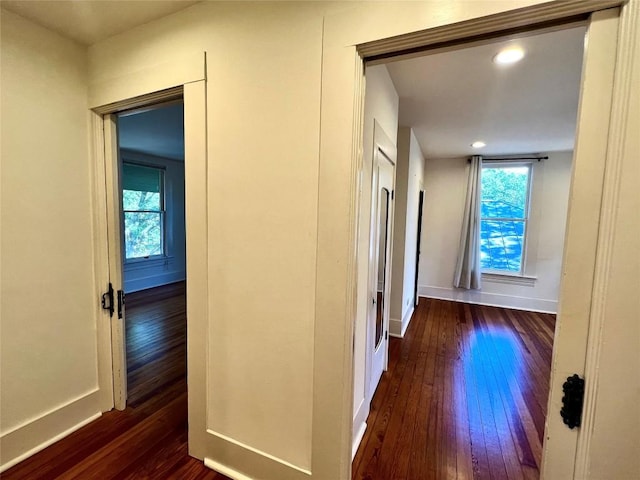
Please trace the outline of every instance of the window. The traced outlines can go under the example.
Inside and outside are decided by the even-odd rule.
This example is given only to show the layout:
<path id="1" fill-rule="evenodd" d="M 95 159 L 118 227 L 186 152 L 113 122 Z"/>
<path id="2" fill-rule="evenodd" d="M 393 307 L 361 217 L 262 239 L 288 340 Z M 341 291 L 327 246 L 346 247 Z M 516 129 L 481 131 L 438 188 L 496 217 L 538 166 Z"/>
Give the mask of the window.
<path id="1" fill-rule="evenodd" d="M 123 163 L 122 176 L 125 254 L 125 260 L 148 258 L 165 254 L 164 240 L 165 220 L 164 191 L 164 169 L 128 163 Z"/>
<path id="2" fill-rule="evenodd" d="M 481 224 L 480 247 L 481 267 L 483 272 L 490 272 L 522 275 L 524 268 L 524 255 L 526 240 L 529 205 L 531 169 L 531 164 L 519 164 L 507 163 L 502 165 L 492 164 L 483 164 L 481 179 Z"/>

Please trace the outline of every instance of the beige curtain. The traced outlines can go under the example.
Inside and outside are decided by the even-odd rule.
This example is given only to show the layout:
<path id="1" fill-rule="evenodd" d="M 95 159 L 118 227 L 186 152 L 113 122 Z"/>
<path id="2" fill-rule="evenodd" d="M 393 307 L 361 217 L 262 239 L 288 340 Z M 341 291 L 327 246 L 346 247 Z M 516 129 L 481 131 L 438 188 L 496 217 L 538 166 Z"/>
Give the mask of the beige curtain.
<path id="1" fill-rule="evenodd" d="M 470 289 L 481 289 L 480 250 L 480 194 L 482 162 L 482 156 L 473 156 L 470 162 L 468 182 L 460 241 L 458 252 L 458 258 L 455 271 L 454 286 L 459 288 Z"/>

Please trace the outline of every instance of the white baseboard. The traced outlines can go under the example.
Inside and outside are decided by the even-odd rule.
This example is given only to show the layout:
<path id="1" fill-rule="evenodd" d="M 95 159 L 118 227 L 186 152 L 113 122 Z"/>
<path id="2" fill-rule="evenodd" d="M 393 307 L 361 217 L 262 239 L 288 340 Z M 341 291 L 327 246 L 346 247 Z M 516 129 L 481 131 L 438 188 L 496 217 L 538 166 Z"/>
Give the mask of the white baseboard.
<path id="1" fill-rule="evenodd" d="M 352 461 L 354 459 L 361 442 L 364 436 L 367 426 L 366 422 L 362 422 L 356 431 L 354 429 L 352 448 Z"/>
<path id="2" fill-rule="evenodd" d="M 211 459 L 212 458 L 204 457 L 204 465 L 209 468 L 219 473 L 228 477 L 233 480 L 253 480 L 252 478 L 242 473 L 237 471 Z"/>
<path id="3" fill-rule="evenodd" d="M 403 338 L 410 321 L 414 312 L 415 306 L 411 304 L 404 314 L 402 321 L 397 319 L 392 318 L 390 319 L 389 334 L 390 336 L 398 338 Z"/>
<path id="4" fill-rule="evenodd" d="M 205 456 L 205 465 L 220 473 L 226 475 L 235 480 L 252 480 L 248 473 L 243 473 L 229 466 L 230 463 L 246 465 L 249 472 L 253 470 L 252 474 L 262 478 L 264 472 L 265 478 L 289 478 L 294 470 L 296 475 L 303 474 L 311 476 L 310 469 L 295 465 L 288 461 L 237 440 L 226 435 L 207 428 L 209 451 L 224 451 L 233 461 L 226 461 L 223 456 L 218 461 Z"/>
<path id="5" fill-rule="evenodd" d="M 546 313 L 557 314 L 557 301 L 550 300 L 506 295 L 491 293 L 475 290 L 466 290 L 462 289 L 425 286 L 419 286 L 419 296 L 423 297 L 484 305 Z"/>
<path id="6" fill-rule="evenodd" d="M 125 293 L 132 293 L 138 291 L 156 287 L 185 280 L 186 276 L 186 273 L 183 269 L 182 271 L 170 272 L 138 278 L 126 280 L 126 271 L 125 274 L 124 287 Z"/>
<path id="7" fill-rule="evenodd" d="M 52 410 L 5 433 L 0 438 L 0 473 L 67 436 L 102 415 L 99 403 L 99 390 L 96 389 Z"/>
<path id="8" fill-rule="evenodd" d="M 353 419 L 352 433 L 353 437 L 352 446 L 352 460 L 355 455 L 364 434 L 364 430 L 366 429 L 366 421 L 370 412 L 370 400 L 366 398 L 362 398 L 355 412 Z"/>

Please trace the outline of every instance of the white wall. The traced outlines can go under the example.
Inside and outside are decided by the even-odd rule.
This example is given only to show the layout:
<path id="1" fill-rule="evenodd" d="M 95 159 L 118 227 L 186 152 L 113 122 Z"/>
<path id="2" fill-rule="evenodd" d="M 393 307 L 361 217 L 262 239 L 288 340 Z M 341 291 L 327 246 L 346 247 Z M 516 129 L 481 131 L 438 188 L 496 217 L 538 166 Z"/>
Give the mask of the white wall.
<path id="1" fill-rule="evenodd" d="M 145 25 L 92 46 L 89 51 L 91 84 L 98 90 L 116 76 L 124 78 L 163 63 L 207 52 L 208 189 L 207 193 L 208 223 L 209 315 L 207 337 L 207 428 L 211 441 L 222 444 L 214 460 L 226 464 L 230 462 L 224 453 L 237 448 L 246 456 L 272 457 L 269 463 L 288 464 L 305 471 L 311 468 L 311 442 L 318 195 L 318 142 L 320 114 L 320 77 L 323 4 L 283 4 L 255 3 L 250 6 L 232 3 L 204 2 L 170 16 Z M 124 81 L 123 92 L 132 84 Z M 235 468 L 247 468 L 246 461 Z M 160 74 L 170 76 L 171 70 Z"/>
<path id="2" fill-rule="evenodd" d="M 550 152 L 548 160 L 534 164 L 531 204 L 531 217 L 525 274 L 536 278 L 520 284 L 514 284 L 507 278 L 483 276 L 481 291 L 471 291 L 456 289 L 452 286 L 463 211 L 467 177 L 467 159 L 427 159 L 425 169 L 425 196 L 422 245 L 419 279 L 419 294 L 423 296 L 489 304 L 507 307 L 555 312 L 557 308 L 572 159 L 572 152 Z"/>
<path id="3" fill-rule="evenodd" d="M 419 193 L 423 187 L 424 165 L 424 158 L 419 144 L 412 129 L 408 127 L 400 127 L 398 131 L 398 167 L 396 173 L 396 193 L 392 274 L 390 334 L 396 336 L 403 337 L 414 309 L 415 301 L 415 295 L 414 288 L 415 284 L 418 219 Z"/>
<path id="4" fill-rule="evenodd" d="M 371 302 L 369 284 L 369 259 L 372 203 L 372 176 L 374 156 L 374 122 L 376 121 L 389 138 L 396 144 L 398 127 L 398 111 L 399 99 L 386 66 L 367 67 L 364 115 L 363 146 L 363 167 L 360 178 L 360 197 L 358 231 L 358 273 L 357 308 L 355 323 L 354 342 L 354 442 L 359 443 L 358 435 L 363 433 L 364 424 L 369 412 L 367 361 L 367 317 Z"/>
<path id="5" fill-rule="evenodd" d="M 74 43 L 1 9 L 1 137 L 1 256 L 2 262 L 0 295 L 1 333 L 0 372 L 1 433 L 0 463 L 4 469 L 19 457 L 64 431 L 98 414 L 97 385 L 96 307 L 99 299 L 94 296 L 91 177 L 89 158 L 88 134 L 86 50 Z"/>
<path id="6" fill-rule="evenodd" d="M 207 450 L 221 465 L 255 478 L 267 478 L 276 456 L 295 465 L 279 463 L 288 474 L 269 478 L 309 478 L 297 468 L 311 466 L 312 478 L 332 479 L 347 478 L 346 444 L 350 442 L 351 411 L 344 412 L 341 406 L 350 400 L 351 314 L 349 307 L 349 262 L 354 250 L 349 242 L 355 215 L 351 215 L 352 155 L 354 88 L 358 81 L 354 44 L 443 25 L 539 3 L 544 0 L 345 3 L 333 6 L 306 3 L 255 4 L 203 2 L 170 17 L 149 23 L 92 47 L 90 55 L 92 85 L 140 74 L 131 86 L 137 90 L 157 82 L 143 75 L 146 69 L 190 55 L 208 53 L 208 121 L 209 169 L 207 205 L 210 213 L 209 262 L 207 341 L 214 351 L 204 362 L 208 376 L 208 426 L 213 433 L 226 433 L 229 440 L 209 434 Z M 67 148 L 86 136 L 86 126 L 54 125 L 63 142 L 46 153 L 68 161 Z M 87 281 L 74 285 L 63 305 L 67 309 L 84 298 Z M 635 321 L 628 307 L 620 319 L 621 333 Z M 3 324 L 6 298 L 21 296 L 7 290 L 3 263 Z M 51 76 L 65 60 L 50 56 L 47 61 L 56 63 L 45 71 Z M 611 274 L 632 286 L 633 275 L 615 270 Z M 637 390 L 622 388 L 622 399 L 637 399 Z M 59 272 L 45 264 L 38 273 L 47 277 Z M 11 339 L 23 348 L 31 343 L 17 334 Z M 625 307 L 627 300 L 611 299 L 613 306 Z M 615 450 L 617 442 L 609 442 L 603 456 Z M 632 127 L 637 129 L 638 111 L 634 110 Z M 159 76 L 169 78 L 173 72 L 164 68 Z M 13 124 L 23 112 L 12 110 Z M 3 224 L 4 228 L 5 182 L 3 174 Z M 27 70 L 19 80 L 34 78 Z M 628 451 L 620 464 L 630 464 Z M 328 8 L 339 10 L 322 18 Z M 6 65 L 3 58 L 3 95 Z M 83 384 L 81 375 L 72 387 Z M 619 418 L 610 428 L 624 424 Z M 6 125 L 3 96 L 3 130 Z"/>
<path id="7" fill-rule="evenodd" d="M 144 260 L 125 263 L 124 268 L 124 289 L 127 293 L 185 280 L 186 276 L 185 237 L 185 208 L 184 185 L 184 161 L 154 156 L 122 149 L 120 158 L 124 161 L 131 161 L 149 165 L 155 165 L 165 168 L 165 184 L 166 258 Z"/>

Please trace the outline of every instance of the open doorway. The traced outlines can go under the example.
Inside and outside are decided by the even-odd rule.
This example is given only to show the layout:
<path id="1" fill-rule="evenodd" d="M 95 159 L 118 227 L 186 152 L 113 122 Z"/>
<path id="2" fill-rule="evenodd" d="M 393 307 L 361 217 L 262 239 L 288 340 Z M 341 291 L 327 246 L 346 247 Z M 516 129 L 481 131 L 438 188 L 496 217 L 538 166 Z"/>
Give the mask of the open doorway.
<path id="1" fill-rule="evenodd" d="M 429 52 L 426 56 L 401 59 L 367 68 L 366 115 L 386 117 L 386 123 L 399 125 L 397 136 L 398 157 L 391 311 L 391 335 L 389 367 L 371 401 L 370 413 L 362 440 L 353 464 L 353 478 L 537 478 L 540 470 L 564 243 L 580 87 L 585 26 L 575 24 L 568 28 L 547 30 Z M 483 156 L 472 195 L 477 205 L 477 244 L 473 247 L 477 260 L 481 288 L 453 287 L 457 258 L 466 255 L 460 247 L 471 156 Z M 501 50 L 520 47 L 526 55 L 522 62 L 504 66 L 493 60 Z M 420 301 L 413 310 L 417 282 Z"/>
<path id="2" fill-rule="evenodd" d="M 184 111 L 182 99 L 119 113 L 117 117 L 118 156 L 120 176 L 121 238 L 122 268 L 126 301 L 126 319 L 125 326 L 127 406 L 137 408 L 146 405 L 162 405 L 186 393 L 186 335 L 187 331 L 186 300 L 185 179 L 184 156 Z M 162 402 L 156 401 L 161 396 Z"/>

